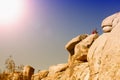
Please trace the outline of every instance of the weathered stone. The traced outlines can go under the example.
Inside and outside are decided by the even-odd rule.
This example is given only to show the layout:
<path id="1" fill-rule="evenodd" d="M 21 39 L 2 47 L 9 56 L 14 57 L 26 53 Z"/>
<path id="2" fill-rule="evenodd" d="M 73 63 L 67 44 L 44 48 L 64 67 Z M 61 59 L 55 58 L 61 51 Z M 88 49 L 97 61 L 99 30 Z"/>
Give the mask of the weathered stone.
<path id="1" fill-rule="evenodd" d="M 70 53 L 69 56 L 68 60 L 68 64 L 71 64 L 72 58 L 73 54 L 74 56 L 74 51 L 75 45 L 84 39 L 89 35 L 87 34 L 82 34 L 78 36 L 69 41 L 65 46 L 65 47 L 68 51 Z"/>
<path id="2" fill-rule="evenodd" d="M 120 29 L 120 13 L 117 13 L 107 18 L 103 21 L 104 25 L 111 25 L 113 27 L 111 31 L 111 32 L 104 34 L 101 35 L 94 43 L 91 47 L 88 54 L 88 60 L 90 68 L 90 80 L 119 80 L 120 78 L 120 40 L 119 42 L 120 38 L 120 33 L 119 35 Z"/>
<path id="3" fill-rule="evenodd" d="M 109 32 L 113 29 L 111 28 L 114 28 L 119 21 L 118 17 L 119 18 L 118 16 L 120 15 L 119 13 L 116 13 L 104 19 L 101 25 L 103 29 L 103 32 Z"/>
<path id="4" fill-rule="evenodd" d="M 68 68 L 68 64 L 67 63 L 65 64 L 60 64 L 53 66 L 49 67 L 49 72 L 48 76 L 54 75 L 55 73 L 63 71 L 67 69 Z"/>
<path id="5" fill-rule="evenodd" d="M 69 41 L 65 46 L 65 50 L 66 48 L 70 54 L 69 55 L 68 63 L 70 63 L 72 59 L 73 54 L 74 56 L 74 51 L 75 45 L 84 39 L 89 35 L 87 34 L 82 34 L 78 36 Z"/>
<path id="6" fill-rule="evenodd" d="M 47 76 L 49 72 L 48 70 L 43 70 L 37 73 L 32 76 L 32 80 L 40 80 L 46 77 L 47 77 Z"/>
<path id="7" fill-rule="evenodd" d="M 76 44 L 75 48 L 75 52 L 73 56 L 73 63 L 75 60 L 80 61 L 84 61 L 82 62 L 86 61 L 85 62 L 87 61 L 87 57 L 88 51 L 90 47 L 95 40 L 97 37 L 98 39 L 98 34 L 92 34 L 90 35 L 83 40 L 77 44 Z"/>
<path id="8" fill-rule="evenodd" d="M 75 45 L 84 39 L 89 35 L 86 34 L 82 34 L 74 38 L 67 43 L 65 47 L 69 52 L 72 56 L 74 53 L 74 49 Z"/>
<path id="9" fill-rule="evenodd" d="M 31 80 L 31 78 L 34 73 L 34 68 L 28 65 L 24 67 L 23 74 L 23 79 L 26 80 Z"/>
<path id="10" fill-rule="evenodd" d="M 103 34 L 97 38 L 90 48 L 88 52 L 87 58 L 88 60 L 88 62 L 90 66 L 90 73 L 91 77 L 90 75 L 91 80 L 97 80 L 93 78 L 96 78 L 97 74 L 98 74 L 101 61 L 102 54 L 104 47 L 105 46 L 107 41 L 107 37 L 108 33 L 105 33 Z"/>
<path id="11" fill-rule="evenodd" d="M 71 80 L 89 80 L 89 78 L 90 74 L 89 76 L 90 72 L 89 67 L 87 62 L 83 63 L 79 64 L 81 65 L 76 65 L 74 68 L 73 74 L 70 79 Z"/>
<path id="12" fill-rule="evenodd" d="M 101 58 L 101 62 L 99 74 L 100 77 L 98 78 L 101 80 L 108 80 L 106 79 L 113 80 L 118 80 L 120 79 L 119 75 L 120 77 L 120 33 L 119 35 L 120 29 L 120 21 L 119 21 L 113 29 L 109 35 L 107 39 L 106 45 L 104 46 L 104 50 L 102 54 L 103 54 Z M 120 13 L 119 14 L 118 12 L 116 17 L 119 17 L 120 20 Z"/>
<path id="13" fill-rule="evenodd" d="M 112 28 L 111 26 L 104 26 L 103 29 L 104 33 L 109 32 L 113 29 Z"/>
<path id="14" fill-rule="evenodd" d="M 73 64 L 73 66 L 66 69 L 66 71 L 62 73 L 60 78 L 57 80 L 88 80 L 89 78 L 89 71 L 90 73 L 89 67 L 87 62 L 83 63 L 79 63 Z M 72 70 L 72 71 L 71 72 L 71 70 Z M 71 76 L 70 77 L 70 75 L 71 75 Z M 55 78 L 55 80 L 56 80 L 56 79 Z"/>

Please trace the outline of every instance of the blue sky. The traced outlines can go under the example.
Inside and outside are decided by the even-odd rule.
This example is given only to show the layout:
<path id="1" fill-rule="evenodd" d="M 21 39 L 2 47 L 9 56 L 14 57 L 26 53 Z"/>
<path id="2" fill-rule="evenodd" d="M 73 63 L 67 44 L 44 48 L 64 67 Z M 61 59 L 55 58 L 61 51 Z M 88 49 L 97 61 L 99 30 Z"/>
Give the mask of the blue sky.
<path id="1" fill-rule="evenodd" d="M 17 65 L 22 64 L 26 65 L 28 64 L 32 66 L 37 70 L 42 69 L 47 69 L 50 65 L 54 65 L 60 63 L 66 63 L 68 58 L 69 53 L 65 50 L 64 46 L 65 46 L 67 42 L 77 35 L 86 33 L 90 34 L 93 29 L 97 28 L 99 32 L 99 34 L 102 34 L 101 25 L 102 20 L 106 17 L 110 15 L 120 11 L 120 1 L 118 0 L 30 0 L 30 10 L 31 10 L 29 14 L 31 15 L 29 19 L 22 27 L 25 27 L 24 30 L 17 35 L 17 37 L 13 36 L 13 38 L 2 39 L 0 47 L 1 48 L 0 53 L 0 65 L 2 65 L 0 68 L 4 68 L 4 61 L 10 56 L 8 55 L 12 55 Z"/>

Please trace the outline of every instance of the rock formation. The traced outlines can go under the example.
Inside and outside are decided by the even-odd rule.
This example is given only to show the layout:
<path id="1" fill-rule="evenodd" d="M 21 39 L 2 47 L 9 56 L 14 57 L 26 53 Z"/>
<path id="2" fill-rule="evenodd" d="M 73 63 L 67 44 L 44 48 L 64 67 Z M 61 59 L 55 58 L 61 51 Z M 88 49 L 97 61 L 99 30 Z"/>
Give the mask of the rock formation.
<path id="1" fill-rule="evenodd" d="M 69 57 L 68 62 L 69 64 L 72 60 L 72 56 L 74 55 L 74 51 L 75 45 L 84 39 L 89 35 L 87 34 L 82 34 L 74 38 L 67 43 L 65 47 L 68 51 L 69 53 Z"/>
<path id="2" fill-rule="evenodd" d="M 120 42 L 119 40 L 120 36 L 119 31 L 120 33 L 120 13 L 116 13 L 108 17 L 103 20 L 102 25 L 101 24 L 104 33 L 98 37 L 98 35 L 97 33 L 88 35 L 89 34 L 83 34 L 78 36 L 74 38 L 70 41 L 69 41 L 65 47 L 68 51 L 70 54 L 70 56 L 68 60 L 68 67 L 62 71 L 60 71 L 54 74 L 55 77 L 54 78 L 52 77 L 48 79 L 42 79 L 45 80 L 119 80 L 120 78 Z M 54 71 L 53 69 L 52 73 Z"/>
<path id="3" fill-rule="evenodd" d="M 90 68 L 90 80 L 119 80 L 120 78 L 120 40 L 119 42 L 120 38 L 120 33 L 119 35 L 120 29 L 120 13 L 117 13 L 110 16 L 103 20 L 102 25 L 103 31 L 106 32 L 102 34 L 93 44 L 90 49 L 88 53 L 88 60 Z"/>
<path id="4" fill-rule="evenodd" d="M 96 33 L 92 34 L 89 34 L 91 35 L 85 34 L 83 34 L 78 36 L 74 38 L 66 44 L 65 48 L 67 49 L 70 54 L 70 60 L 69 58 L 68 63 L 64 64 L 57 64 L 59 65 L 49 67 L 49 71 L 48 75 L 44 78 L 41 80 L 88 80 L 89 78 L 89 76 L 90 72 L 88 63 L 87 58 L 87 54 L 90 47 L 97 38 L 98 36 L 98 34 Z"/>
<path id="5" fill-rule="evenodd" d="M 13 73 L 9 75 L 7 73 L 7 76 L 11 78 L 11 80 L 50 80 L 120 80 L 120 41 L 120 33 L 119 35 L 120 29 L 120 12 L 115 14 L 114 14 L 104 19 L 101 26 L 103 31 L 103 35 L 102 33 L 99 37 L 97 31 L 93 30 L 92 34 L 82 34 L 74 38 L 67 43 L 65 47 L 69 54 L 68 62 L 66 63 L 56 65 L 52 66 L 49 67 L 49 70 L 43 70 L 35 74 L 33 74 L 35 69 L 29 66 L 25 66 L 22 74 L 23 78 L 20 77 L 21 74 L 17 73 Z M 1 79 L 1 77 L 5 77 L 4 76 L 0 76 L 0 78 Z M 3 79 L 1 80 L 6 80 L 7 79 Z M 32 79 L 31 78 L 32 75 Z M 25 79 L 26 78 L 28 79 Z"/>

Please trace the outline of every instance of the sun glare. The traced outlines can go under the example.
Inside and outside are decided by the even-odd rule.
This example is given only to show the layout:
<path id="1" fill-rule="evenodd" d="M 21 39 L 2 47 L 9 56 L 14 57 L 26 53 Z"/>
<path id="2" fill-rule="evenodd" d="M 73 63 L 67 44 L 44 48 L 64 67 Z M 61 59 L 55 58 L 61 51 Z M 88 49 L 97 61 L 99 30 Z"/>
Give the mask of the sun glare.
<path id="1" fill-rule="evenodd" d="M 16 23 L 16 21 L 17 21 L 23 16 L 24 8 L 24 0 L 0 0 L 0 26 L 3 25 L 10 25 Z"/>

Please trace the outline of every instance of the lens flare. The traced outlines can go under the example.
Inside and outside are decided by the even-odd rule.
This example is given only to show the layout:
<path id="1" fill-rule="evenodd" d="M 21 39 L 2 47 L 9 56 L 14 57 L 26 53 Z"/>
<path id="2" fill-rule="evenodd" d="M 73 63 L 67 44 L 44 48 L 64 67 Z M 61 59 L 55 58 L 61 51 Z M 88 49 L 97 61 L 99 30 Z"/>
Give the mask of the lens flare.
<path id="1" fill-rule="evenodd" d="M 29 1 L 31 0 L 0 0 L 0 39 L 3 39 L 3 41 L 6 39 L 10 40 L 11 39 L 19 37 L 20 33 L 21 34 L 25 32 L 22 32 L 26 30 L 26 25 L 28 25 L 29 21 L 30 23 L 31 17 L 31 12 L 32 12 L 30 8 L 31 8 L 31 4 L 33 4 Z"/>
<path id="2" fill-rule="evenodd" d="M 6 26 L 4 25 L 9 26 L 18 22 L 19 22 L 19 21 L 23 16 L 25 13 L 25 7 L 26 9 L 25 4 L 25 0 L 0 0 L 0 28 L 2 26 Z"/>

